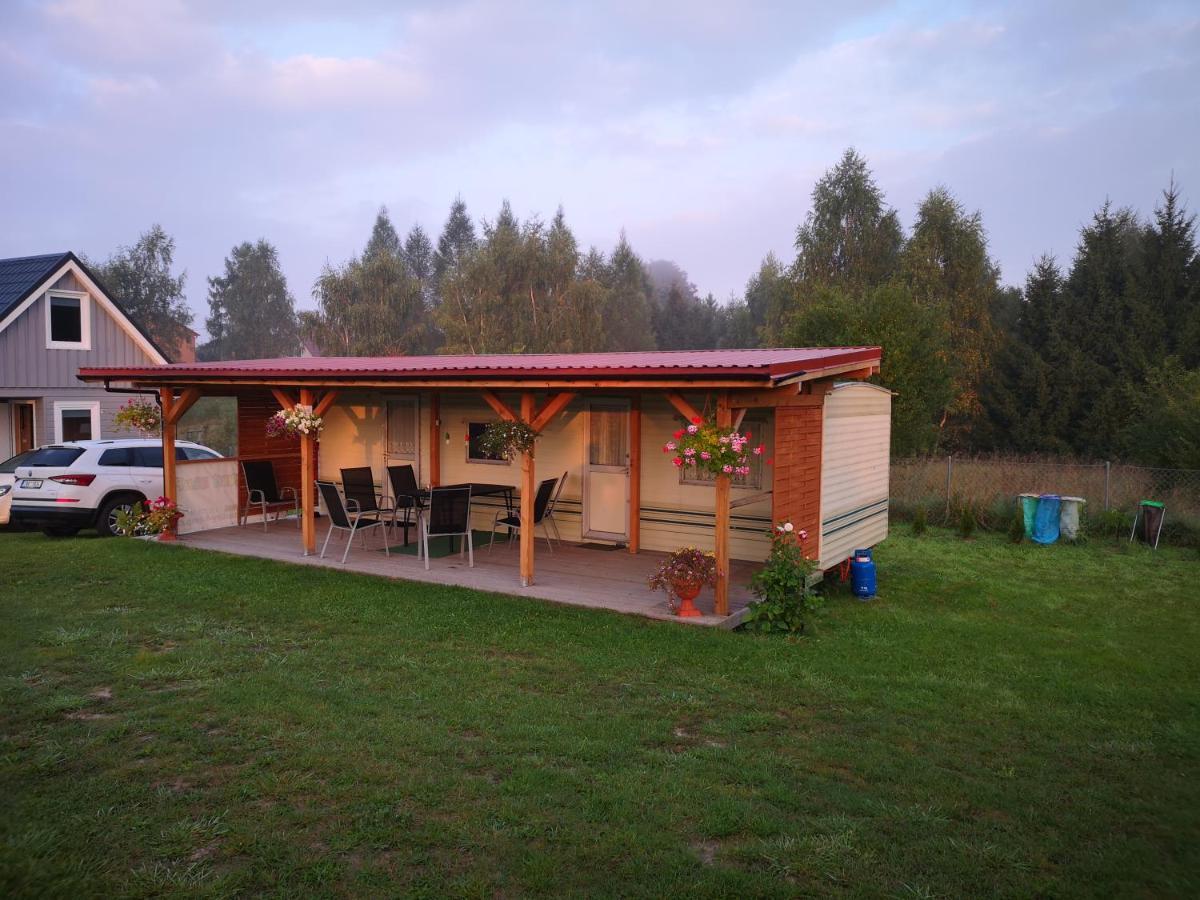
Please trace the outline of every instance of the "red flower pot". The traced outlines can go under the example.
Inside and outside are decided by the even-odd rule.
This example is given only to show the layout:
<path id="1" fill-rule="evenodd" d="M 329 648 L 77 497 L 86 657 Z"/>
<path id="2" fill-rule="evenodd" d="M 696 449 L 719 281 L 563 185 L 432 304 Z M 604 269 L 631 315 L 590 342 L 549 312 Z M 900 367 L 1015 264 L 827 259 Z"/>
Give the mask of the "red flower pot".
<path id="1" fill-rule="evenodd" d="M 675 594 L 679 601 L 679 606 L 676 614 L 681 617 L 698 617 L 704 614 L 694 606 L 693 602 L 701 590 L 702 584 L 698 581 L 680 581 L 673 582 L 672 587 Z"/>

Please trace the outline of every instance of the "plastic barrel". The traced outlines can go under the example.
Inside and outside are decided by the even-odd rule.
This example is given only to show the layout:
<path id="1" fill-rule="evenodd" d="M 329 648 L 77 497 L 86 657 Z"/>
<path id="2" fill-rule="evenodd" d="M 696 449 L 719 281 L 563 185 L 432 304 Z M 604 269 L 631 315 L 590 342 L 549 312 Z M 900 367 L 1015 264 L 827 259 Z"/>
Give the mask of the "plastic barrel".
<path id="1" fill-rule="evenodd" d="M 1024 493 L 1019 496 L 1024 528 L 1024 534 L 1026 539 L 1032 539 L 1035 519 L 1038 502 L 1038 494 Z"/>
<path id="2" fill-rule="evenodd" d="M 1059 495 L 1045 494 L 1039 497 L 1032 536 L 1034 542 L 1047 545 L 1056 542 L 1059 536 L 1059 526 L 1061 499 Z"/>
<path id="3" fill-rule="evenodd" d="M 1072 541 L 1078 539 L 1081 508 L 1086 502 L 1085 498 L 1064 496 L 1061 498 L 1060 519 L 1060 533 L 1063 540 Z"/>
<path id="4" fill-rule="evenodd" d="M 868 600 L 876 595 L 876 569 L 870 549 L 860 549 L 854 551 L 851 561 L 851 575 L 852 589 L 855 596 L 862 600 Z"/>
<path id="5" fill-rule="evenodd" d="M 1156 546 L 1165 510 L 1164 504 L 1158 501 L 1142 500 L 1140 504 L 1142 517 L 1143 541 L 1152 546 Z"/>

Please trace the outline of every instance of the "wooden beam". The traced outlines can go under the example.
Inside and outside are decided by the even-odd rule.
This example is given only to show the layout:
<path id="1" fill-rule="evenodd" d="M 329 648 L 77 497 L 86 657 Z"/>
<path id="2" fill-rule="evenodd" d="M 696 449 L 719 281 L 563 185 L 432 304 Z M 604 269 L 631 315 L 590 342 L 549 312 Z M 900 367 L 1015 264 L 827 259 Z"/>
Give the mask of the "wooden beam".
<path id="1" fill-rule="evenodd" d="M 678 391 L 672 390 L 665 391 L 668 400 L 682 416 L 690 422 L 697 418 L 700 418 L 700 414 L 682 396 Z"/>
<path id="2" fill-rule="evenodd" d="M 578 395 L 574 392 L 561 392 L 549 399 L 539 411 L 535 413 L 533 421 L 529 423 L 534 430 L 539 432 Z"/>
<path id="3" fill-rule="evenodd" d="M 748 410 L 745 408 L 741 408 L 734 410 L 732 430 L 736 431 L 740 431 L 741 426 Z"/>
<path id="4" fill-rule="evenodd" d="M 717 570 L 717 580 L 715 590 L 715 614 L 724 616 L 729 614 L 730 546 L 730 498 L 731 480 L 729 475 L 721 474 L 716 477 L 715 504 L 715 533 L 714 546 Z M 721 431 L 729 429 L 732 424 L 732 410 L 730 404 L 729 392 L 723 391 L 718 396 L 716 424 Z"/>
<path id="5" fill-rule="evenodd" d="M 163 496 L 178 504 L 177 474 L 175 455 L 176 423 L 177 419 L 174 414 L 177 402 L 171 389 L 163 389 L 159 392 L 162 411 L 162 424 L 161 435 L 163 455 Z M 160 536 L 160 540 L 169 541 L 176 539 L 176 525 L 173 521 Z"/>
<path id="6" fill-rule="evenodd" d="M 485 388 L 480 392 L 487 403 L 503 420 L 513 422 L 517 421 L 517 417 L 513 412 L 492 390 Z M 524 404 L 524 395 L 522 395 L 522 404 Z M 532 414 L 532 406 L 530 411 Z"/>
<path id="7" fill-rule="evenodd" d="M 548 390 L 555 391 L 612 390 L 697 390 L 730 389 L 757 390 L 765 388 L 763 378 L 715 379 L 578 379 L 564 380 L 516 378 L 476 381 L 419 378 L 406 380 L 330 378 L 295 378 L 288 376 L 285 386 L 289 388 L 308 387 L 315 389 L 386 389 L 399 390 L 432 389 L 474 392 L 484 389 L 494 390 Z M 169 373 L 146 379 L 136 378 L 127 380 L 133 386 L 150 390 L 169 385 L 177 388 L 196 385 L 267 390 L 278 386 L 282 379 L 277 377 L 249 377 L 243 378 L 221 377 L 197 378 L 195 374 L 173 375 Z M 90 383 L 103 381 L 102 376 L 78 379 Z"/>
<path id="8" fill-rule="evenodd" d="M 639 553 L 640 545 L 641 472 L 641 397 L 636 395 L 631 398 L 629 433 L 630 450 L 629 461 L 629 533 L 628 549 L 631 554 Z"/>
<path id="9" fill-rule="evenodd" d="M 301 459 L 300 464 L 301 525 L 303 552 L 306 557 L 315 553 L 316 538 L 315 531 L 315 507 L 313 467 L 315 460 L 315 436 L 311 434 L 302 434 L 300 438 Z M 306 388 L 300 391 L 300 404 L 312 406 L 313 401 L 313 391 Z"/>
<path id="10" fill-rule="evenodd" d="M 535 474 L 534 453 L 530 451 L 522 454 L 522 477 L 520 499 L 520 519 L 519 540 L 520 562 L 520 579 L 522 587 L 528 587 L 534 583 L 534 546 L 535 540 L 534 527 Z M 534 413 L 534 396 L 532 392 L 526 391 L 521 394 L 521 416 L 526 421 L 532 418 Z"/>
<path id="11" fill-rule="evenodd" d="M 441 451 L 442 431 L 440 409 L 440 395 L 436 393 L 431 395 L 430 404 L 430 469 L 429 482 L 432 487 L 440 486 L 441 474 Z"/>
<path id="12" fill-rule="evenodd" d="M 327 391 L 313 409 L 313 414 L 318 417 L 324 416 L 336 401 L 339 394 L 339 390 L 333 389 Z"/>
<path id="13" fill-rule="evenodd" d="M 171 425 L 177 425 L 182 417 L 194 404 L 200 397 L 202 392 L 197 388 L 188 388 L 177 398 L 173 398 L 169 416 Z M 165 420 L 168 416 L 164 407 L 164 418 Z"/>
<path id="14" fill-rule="evenodd" d="M 278 403 L 280 403 L 282 409 L 287 410 L 293 409 L 296 403 L 288 393 L 281 389 L 272 387 L 271 392 Z"/>

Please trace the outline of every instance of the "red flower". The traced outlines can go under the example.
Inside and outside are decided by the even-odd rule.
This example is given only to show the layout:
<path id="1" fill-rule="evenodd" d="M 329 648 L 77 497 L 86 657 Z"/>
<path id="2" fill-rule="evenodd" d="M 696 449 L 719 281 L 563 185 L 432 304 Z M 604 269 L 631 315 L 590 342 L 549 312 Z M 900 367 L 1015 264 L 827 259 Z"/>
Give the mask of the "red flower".
<path id="1" fill-rule="evenodd" d="M 696 416 L 692 418 L 692 424 L 698 425 L 702 425 L 703 421 L 702 417 Z"/>
<path id="2" fill-rule="evenodd" d="M 680 429 L 673 433 L 673 437 L 677 440 L 681 439 L 684 434 L 684 430 Z"/>
<path id="3" fill-rule="evenodd" d="M 680 467 L 683 465 L 683 459 L 679 457 L 676 457 L 672 459 L 673 466 Z"/>
<path id="4" fill-rule="evenodd" d="M 773 458 L 769 458 L 765 461 L 767 465 L 773 465 Z"/>

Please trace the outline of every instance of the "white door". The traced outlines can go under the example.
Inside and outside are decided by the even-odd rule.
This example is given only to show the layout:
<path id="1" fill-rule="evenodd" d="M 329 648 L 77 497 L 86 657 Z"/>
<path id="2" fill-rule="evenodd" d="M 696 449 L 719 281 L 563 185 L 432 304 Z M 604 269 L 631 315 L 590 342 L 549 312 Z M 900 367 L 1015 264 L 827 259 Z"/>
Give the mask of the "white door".
<path id="1" fill-rule="evenodd" d="M 628 539 L 629 517 L 629 427 L 630 409 L 627 401 L 588 401 L 586 408 L 586 440 L 583 470 L 583 537 L 622 542 Z"/>

